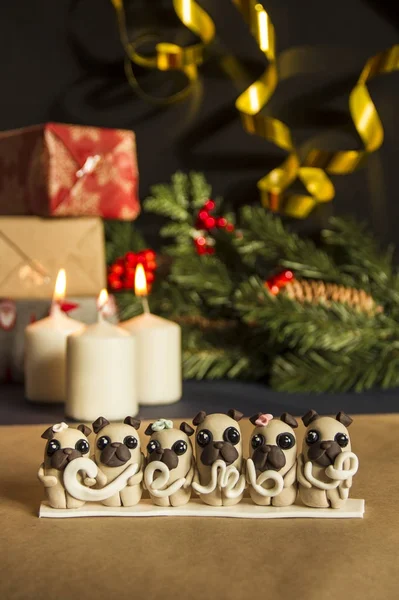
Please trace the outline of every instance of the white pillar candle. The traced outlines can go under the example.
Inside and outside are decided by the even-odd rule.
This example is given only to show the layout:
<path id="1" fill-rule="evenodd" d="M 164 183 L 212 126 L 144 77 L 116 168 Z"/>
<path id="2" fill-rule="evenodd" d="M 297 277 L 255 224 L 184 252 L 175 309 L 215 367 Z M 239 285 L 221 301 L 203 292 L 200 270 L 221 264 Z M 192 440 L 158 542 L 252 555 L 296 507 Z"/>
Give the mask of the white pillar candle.
<path id="1" fill-rule="evenodd" d="M 127 416 L 135 416 L 138 411 L 135 365 L 136 358 L 135 347 L 135 339 L 121 328 L 104 321 L 101 308 L 106 302 L 100 305 L 98 316 L 98 322 L 85 328 L 84 332 L 77 332 L 69 337 L 67 343 L 67 393 L 66 414 L 76 420 L 89 421 L 95 420 L 99 416 L 103 416 L 111 421 L 122 420 Z"/>
<path id="2" fill-rule="evenodd" d="M 66 343 L 68 335 L 74 332 L 84 330 L 84 324 L 70 318 L 62 312 L 58 302 L 64 297 L 66 282 L 65 270 L 61 270 L 57 277 L 55 292 L 49 317 L 42 319 L 27 326 L 25 330 L 25 395 L 28 400 L 35 402 L 64 402 L 66 398 Z"/>
<path id="3" fill-rule="evenodd" d="M 179 401 L 182 395 L 181 335 L 181 329 L 178 324 L 160 317 L 153 315 L 149 312 L 146 294 L 146 283 L 144 270 L 141 264 L 136 267 L 135 286 L 136 294 L 143 296 L 145 313 L 120 324 L 123 328 L 135 337 L 137 351 L 136 370 L 138 397 L 139 403 L 143 405 L 152 405 L 169 404 Z"/>

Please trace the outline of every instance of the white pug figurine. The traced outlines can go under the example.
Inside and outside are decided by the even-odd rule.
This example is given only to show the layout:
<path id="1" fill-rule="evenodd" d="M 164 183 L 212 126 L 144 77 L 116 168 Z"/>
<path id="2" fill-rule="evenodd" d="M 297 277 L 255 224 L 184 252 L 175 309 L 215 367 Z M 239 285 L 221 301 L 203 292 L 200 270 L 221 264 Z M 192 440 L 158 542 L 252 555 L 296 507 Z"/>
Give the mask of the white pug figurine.
<path id="1" fill-rule="evenodd" d="M 144 473 L 144 483 L 154 504 L 161 506 L 182 506 L 190 500 L 191 494 L 191 486 L 195 469 L 195 464 L 192 445 L 189 437 L 194 433 L 194 429 L 188 424 L 183 422 L 179 429 L 173 428 L 173 422 L 165 419 L 161 419 L 150 424 L 145 431 L 146 435 L 151 436 L 147 446 L 147 452 L 146 465 Z"/>
<path id="2" fill-rule="evenodd" d="M 297 476 L 299 487 L 299 495 L 302 502 L 308 506 L 318 508 L 328 507 L 339 508 L 344 506 L 349 495 L 349 491 L 352 485 L 352 479 L 358 469 L 358 458 L 351 450 L 351 443 L 347 427 L 352 423 L 352 418 L 340 411 L 335 418 L 319 416 L 315 410 L 311 410 L 301 418 L 307 428 L 304 437 L 302 452 L 298 458 Z"/>
<path id="3" fill-rule="evenodd" d="M 238 422 L 244 415 L 238 411 L 232 409 L 226 414 L 212 414 L 207 416 L 204 411 L 199 412 L 193 420 L 193 424 L 197 426 L 196 433 L 196 471 L 192 488 L 197 492 L 204 503 L 214 506 L 228 506 L 237 504 L 241 501 L 246 486 L 245 471 L 245 462 L 243 458 L 241 432 Z"/>
<path id="4" fill-rule="evenodd" d="M 251 456 L 246 463 L 249 492 L 253 502 L 259 505 L 288 506 L 294 503 L 297 495 L 296 474 L 296 458 L 297 450 L 296 437 L 293 429 L 299 426 L 294 417 L 287 413 L 281 415 L 280 420 L 276 419 L 270 414 L 257 413 L 249 419 L 255 426 L 250 439 L 250 452 Z"/>
<path id="5" fill-rule="evenodd" d="M 41 437 L 48 440 L 45 451 L 44 461 L 40 467 L 38 474 L 38 478 L 43 484 L 45 488 L 47 500 L 51 507 L 59 509 L 68 508 L 78 508 L 84 504 L 84 501 L 76 499 L 65 489 L 64 480 L 64 474 L 66 467 L 74 461 L 88 455 L 90 451 L 90 445 L 87 436 L 91 433 L 91 429 L 85 425 L 81 424 L 76 428 L 71 428 L 64 422 L 54 425 L 46 430 Z M 85 473 L 79 473 L 80 482 L 85 478 Z"/>

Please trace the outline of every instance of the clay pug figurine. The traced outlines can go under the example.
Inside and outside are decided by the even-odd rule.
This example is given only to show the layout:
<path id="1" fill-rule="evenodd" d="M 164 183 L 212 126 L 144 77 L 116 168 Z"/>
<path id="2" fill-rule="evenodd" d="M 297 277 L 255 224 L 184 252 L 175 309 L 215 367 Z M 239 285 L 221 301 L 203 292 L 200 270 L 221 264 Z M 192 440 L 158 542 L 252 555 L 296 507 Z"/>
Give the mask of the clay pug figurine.
<path id="1" fill-rule="evenodd" d="M 200 496 L 201 500 L 207 504 L 215 506 L 224 506 L 235 505 L 241 501 L 246 484 L 245 475 L 245 463 L 243 459 L 241 433 L 238 422 L 244 415 L 238 411 L 232 409 L 226 414 L 212 414 L 207 416 L 204 411 L 199 412 L 192 421 L 196 428 L 196 470 L 192 487 Z"/>
<path id="2" fill-rule="evenodd" d="M 349 490 L 352 484 L 352 479 L 358 469 L 358 458 L 351 450 L 351 443 L 347 427 L 352 423 L 352 418 L 340 411 L 335 418 L 319 416 L 315 410 L 311 410 L 301 418 L 306 428 L 303 444 L 302 452 L 298 457 L 298 464 L 297 475 L 299 486 L 299 496 L 303 503 L 308 506 L 318 508 L 326 507 L 339 508 L 343 507 L 349 495 Z"/>
<path id="3" fill-rule="evenodd" d="M 103 417 L 99 417 L 92 425 L 96 434 L 94 460 L 98 467 L 97 482 L 101 488 L 114 481 L 128 466 L 133 464 L 137 465 L 136 473 L 128 479 L 126 487 L 112 496 L 102 500 L 102 504 L 109 506 L 134 506 L 140 501 L 142 494 L 142 486 L 144 459 L 140 449 L 140 439 L 136 432 L 140 426 L 140 420 L 127 416 L 123 423 L 110 423 Z M 85 483 L 92 484 L 91 480 Z"/>
<path id="4" fill-rule="evenodd" d="M 190 500 L 191 494 L 191 486 L 195 469 L 195 464 L 192 445 L 189 437 L 194 433 L 194 429 L 187 423 L 182 422 L 179 429 L 173 428 L 173 422 L 165 419 L 160 419 L 146 427 L 145 434 L 151 436 L 147 446 L 146 467 L 144 473 L 144 481 L 153 503 L 159 506 L 182 506 Z"/>
<path id="5" fill-rule="evenodd" d="M 66 423 L 62 422 L 54 425 L 46 430 L 41 437 L 48 440 L 45 451 L 44 460 L 38 471 L 38 478 L 44 485 L 48 502 L 54 508 L 60 509 L 64 508 L 77 508 L 83 505 L 84 501 L 77 500 L 73 497 L 65 490 L 63 478 L 65 468 L 74 460 L 83 456 L 88 457 L 90 450 L 90 445 L 87 437 L 91 432 L 90 428 L 82 424 L 77 427 L 77 429 L 68 427 Z M 80 480 L 84 479 L 84 474 L 79 474 Z"/>
<path id="6" fill-rule="evenodd" d="M 276 419 L 270 414 L 258 413 L 250 418 L 251 423 L 255 426 L 250 439 L 250 458 L 246 461 L 247 479 L 249 486 L 249 492 L 252 499 L 258 505 L 288 506 L 294 503 L 297 495 L 296 474 L 296 460 L 297 450 L 296 437 L 293 429 L 298 427 L 298 423 L 294 417 L 287 413 L 281 415 L 280 420 Z"/>

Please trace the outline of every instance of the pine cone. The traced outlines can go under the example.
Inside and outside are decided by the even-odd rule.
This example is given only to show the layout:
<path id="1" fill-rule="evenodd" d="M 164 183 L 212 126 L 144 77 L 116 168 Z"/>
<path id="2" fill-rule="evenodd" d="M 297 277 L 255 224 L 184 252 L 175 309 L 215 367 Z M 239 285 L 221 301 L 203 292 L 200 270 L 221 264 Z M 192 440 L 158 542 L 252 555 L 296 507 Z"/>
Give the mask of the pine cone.
<path id="1" fill-rule="evenodd" d="M 326 283 L 322 281 L 308 280 L 294 280 L 286 284 L 286 285 L 281 291 L 286 294 L 292 299 L 302 303 L 308 302 L 314 304 L 322 303 L 328 306 L 332 303 L 339 303 L 346 304 L 370 315 L 382 312 L 382 306 L 376 304 L 375 300 L 363 290 L 330 283 Z"/>

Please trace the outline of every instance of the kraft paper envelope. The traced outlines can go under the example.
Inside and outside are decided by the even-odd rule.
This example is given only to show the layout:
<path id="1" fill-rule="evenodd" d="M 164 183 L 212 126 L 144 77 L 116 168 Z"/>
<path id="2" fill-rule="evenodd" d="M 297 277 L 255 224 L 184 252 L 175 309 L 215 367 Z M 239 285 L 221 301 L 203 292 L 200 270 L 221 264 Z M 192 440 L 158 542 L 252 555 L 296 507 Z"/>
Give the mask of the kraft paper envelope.
<path id="1" fill-rule="evenodd" d="M 67 296 L 96 296 L 106 285 L 105 251 L 103 226 L 101 218 L 81 218 L 43 219 L 35 217 L 0 217 L 0 297 L 7 297 L 15 299 L 28 298 L 52 298 L 57 274 L 60 268 L 65 268 L 67 276 Z"/>

